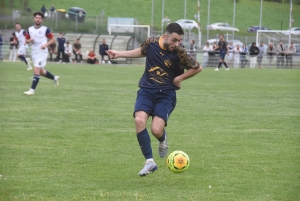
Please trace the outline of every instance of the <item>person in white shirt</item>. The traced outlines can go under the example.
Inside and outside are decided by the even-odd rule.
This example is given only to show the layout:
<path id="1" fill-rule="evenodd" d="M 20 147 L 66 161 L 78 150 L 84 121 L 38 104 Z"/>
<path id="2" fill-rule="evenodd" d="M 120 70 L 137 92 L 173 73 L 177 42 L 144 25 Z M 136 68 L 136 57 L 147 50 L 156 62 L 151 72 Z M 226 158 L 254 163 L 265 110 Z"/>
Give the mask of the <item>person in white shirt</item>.
<path id="1" fill-rule="evenodd" d="M 208 65 L 209 56 L 209 52 L 213 51 L 212 47 L 210 46 L 209 42 L 206 42 L 206 44 L 203 48 L 203 56 L 204 58 L 203 67 L 207 67 Z"/>
<path id="2" fill-rule="evenodd" d="M 43 17 L 44 17 L 43 13 L 39 12 L 37 12 L 33 14 L 34 18 L 34 25 L 30 27 L 29 26 L 28 32 L 26 35 L 26 43 L 31 43 L 32 54 L 32 59 L 34 66 L 34 75 L 31 87 L 28 91 L 24 92 L 24 94 L 29 95 L 34 95 L 36 87 L 39 81 L 41 75 L 49 79 L 54 80 L 55 86 L 56 88 L 59 84 L 59 76 L 55 76 L 50 73 L 50 72 L 45 70 L 46 63 L 48 55 L 48 46 L 56 40 L 48 27 L 42 25 Z"/>
<path id="3" fill-rule="evenodd" d="M 227 58 L 228 64 L 230 67 L 232 65 L 234 57 L 233 59 L 233 51 L 234 47 L 232 42 L 230 42 L 228 46 L 228 48 L 229 54 Z"/>
<path id="4" fill-rule="evenodd" d="M 67 55 L 69 59 L 69 62 L 72 62 L 72 47 L 69 43 L 68 41 L 67 41 L 64 46 L 65 46 L 65 50 L 64 51 L 65 55 Z"/>
<path id="5" fill-rule="evenodd" d="M 32 69 L 31 65 L 27 62 L 26 57 L 26 50 L 28 47 L 25 40 L 25 36 L 27 32 L 20 27 L 22 26 L 18 23 L 16 23 L 15 26 L 16 31 L 15 34 L 14 44 L 18 44 L 19 46 L 19 48 L 17 52 L 17 57 L 21 59 L 21 61 L 24 61 L 27 67 L 27 70 L 31 70 Z"/>
<path id="6" fill-rule="evenodd" d="M 234 61 L 234 68 L 238 68 L 240 64 L 240 54 L 242 51 L 238 44 L 237 44 L 235 48 L 233 49 Z"/>

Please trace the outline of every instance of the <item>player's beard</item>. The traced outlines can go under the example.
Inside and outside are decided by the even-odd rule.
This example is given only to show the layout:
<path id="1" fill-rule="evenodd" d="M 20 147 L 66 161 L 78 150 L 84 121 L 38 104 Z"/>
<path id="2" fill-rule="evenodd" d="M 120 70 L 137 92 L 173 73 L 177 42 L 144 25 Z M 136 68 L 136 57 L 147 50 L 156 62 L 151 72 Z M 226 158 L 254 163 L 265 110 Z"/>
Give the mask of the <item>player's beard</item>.
<path id="1" fill-rule="evenodd" d="M 163 43 L 164 48 L 168 50 L 169 51 L 174 51 L 175 48 L 171 49 L 170 50 L 170 45 L 166 42 Z"/>

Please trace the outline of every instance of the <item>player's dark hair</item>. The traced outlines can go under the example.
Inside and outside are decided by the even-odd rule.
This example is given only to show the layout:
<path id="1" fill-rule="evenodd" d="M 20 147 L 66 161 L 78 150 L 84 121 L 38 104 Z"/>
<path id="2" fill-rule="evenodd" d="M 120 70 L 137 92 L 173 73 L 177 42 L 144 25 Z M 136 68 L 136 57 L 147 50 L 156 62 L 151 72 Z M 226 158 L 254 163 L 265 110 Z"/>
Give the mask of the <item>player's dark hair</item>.
<path id="1" fill-rule="evenodd" d="M 168 34 L 177 33 L 179 35 L 184 35 L 184 32 L 181 26 L 177 23 L 171 23 L 166 27 L 166 31 Z"/>
<path id="2" fill-rule="evenodd" d="M 38 15 L 42 17 L 40 18 L 44 18 L 44 14 L 43 13 L 38 11 L 38 12 L 33 13 L 33 16 L 36 17 Z"/>

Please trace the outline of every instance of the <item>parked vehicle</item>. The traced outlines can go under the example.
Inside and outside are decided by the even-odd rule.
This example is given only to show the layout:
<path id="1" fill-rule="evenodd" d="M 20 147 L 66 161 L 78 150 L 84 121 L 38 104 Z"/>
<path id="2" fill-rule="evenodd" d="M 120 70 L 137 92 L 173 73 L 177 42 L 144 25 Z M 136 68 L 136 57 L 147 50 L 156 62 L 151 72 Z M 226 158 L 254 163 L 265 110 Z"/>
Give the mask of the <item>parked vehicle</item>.
<path id="1" fill-rule="evenodd" d="M 271 30 L 267 27 L 263 26 L 259 27 L 261 26 L 252 26 L 248 28 L 247 31 L 250 32 L 257 32 L 257 30 Z"/>
<path id="2" fill-rule="evenodd" d="M 290 33 L 291 31 L 291 35 L 300 35 L 300 27 L 295 27 L 291 28 L 291 30 L 292 31 L 288 30 L 282 33 L 285 35 L 289 35 L 289 31 Z"/>
<path id="3" fill-rule="evenodd" d="M 198 29 L 199 28 L 198 23 L 193 20 L 185 19 L 179 19 L 181 20 L 177 20 L 176 23 L 177 23 L 184 29 L 194 29 L 194 28 Z"/>
<path id="4" fill-rule="evenodd" d="M 210 30 L 214 30 L 229 31 L 235 31 L 239 32 L 239 29 L 232 27 L 227 23 L 222 23 L 218 22 L 220 23 L 214 23 L 210 25 L 208 25 L 207 24 L 206 29 Z"/>

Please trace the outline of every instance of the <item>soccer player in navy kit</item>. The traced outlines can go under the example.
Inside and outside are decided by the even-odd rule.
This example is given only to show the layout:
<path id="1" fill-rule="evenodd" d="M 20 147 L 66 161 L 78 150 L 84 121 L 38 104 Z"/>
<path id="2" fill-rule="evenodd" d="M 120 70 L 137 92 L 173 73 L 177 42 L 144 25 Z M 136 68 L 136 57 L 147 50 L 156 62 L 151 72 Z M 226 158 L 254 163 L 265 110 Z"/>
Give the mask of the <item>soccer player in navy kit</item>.
<path id="1" fill-rule="evenodd" d="M 145 176 L 153 171 L 157 170 L 157 166 L 153 159 L 150 137 L 146 128 L 148 117 L 152 116 L 151 132 L 159 141 L 158 151 L 161 158 L 166 156 L 168 149 L 166 132 L 164 128 L 167 124 L 168 119 L 176 104 L 176 90 L 180 89 L 181 82 L 199 73 L 202 69 L 201 65 L 180 45 L 184 34 L 184 32 L 180 25 L 176 23 L 171 23 L 166 27 L 166 31 L 163 36 L 149 37 L 145 42 L 141 44 L 141 48 L 128 51 L 122 51 L 108 50 L 108 53 L 111 59 L 122 58 L 133 58 L 146 57 L 146 64 L 144 73 L 139 83 L 140 90 L 138 91 L 134 110 L 134 116 L 138 143 L 146 160 L 145 166 L 139 173 L 140 176 Z"/>
<path id="2" fill-rule="evenodd" d="M 217 50 L 217 48 L 220 52 L 220 60 L 218 66 L 215 70 L 218 71 L 222 64 L 222 62 L 225 66 L 227 71 L 228 69 L 229 71 L 229 66 L 228 68 L 226 61 L 225 63 L 225 58 L 226 52 L 229 56 L 229 52 L 227 43 L 224 38 L 224 35 L 222 34 L 219 35 L 219 39 L 218 46 L 213 50 Z"/>

